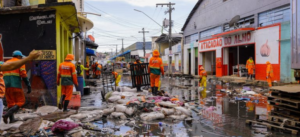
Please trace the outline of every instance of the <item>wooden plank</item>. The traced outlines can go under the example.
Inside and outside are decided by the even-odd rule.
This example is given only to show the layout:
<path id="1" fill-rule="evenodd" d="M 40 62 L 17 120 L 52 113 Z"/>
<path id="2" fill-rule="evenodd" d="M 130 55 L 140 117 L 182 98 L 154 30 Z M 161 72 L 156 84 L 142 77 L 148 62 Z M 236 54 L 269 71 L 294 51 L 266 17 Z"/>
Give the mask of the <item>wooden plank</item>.
<path id="1" fill-rule="evenodd" d="M 277 99 L 282 100 L 293 103 L 296 103 L 294 104 L 299 103 L 300 105 L 300 100 L 291 99 L 277 96 L 267 96 L 269 101 L 269 98 Z"/>
<path id="2" fill-rule="evenodd" d="M 284 103 L 274 101 L 270 100 L 269 99 L 270 104 L 274 106 L 276 105 L 280 105 L 289 107 L 298 109 L 299 108 L 298 105 L 292 105 Z"/>
<path id="3" fill-rule="evenodd" d="M 263 125 L 269 127 L 267 128 L 272 130 L 274 128 L 286 131 L 290 131 L 291 133 L 295 135 L 298 134 L 298 130 L 287 128 L 271 124 L 272 123 L 262 122 L 250 120 L 246 120 L 246 124 L 253 125 L 251 124 L 256 124 Z"/>
<path id="4" fill-rule="evenodd" d="M 275 86 L 270 88 L 270 90 L 278 90 L 283 92 L 292 93 L 300 93 L 300 85 L 285 85 L 283 86 Z"/>
<path id="5" fill-rule="evenodd" d="M 273 106 L 273 107 L 284 110 L 285 111 L 290 111 L 296 113 L 300 115 L 300 110 L 298 109 L 299 110 L 295 109 L 289 108 L 276 105 Z"/>
<path id="6" fill-rule="evenodd" d="M 300 117 L 299 116 L 287 115 L 280 112 L 272 111 L 271 113 L 275 115 L 277 115 L 285 117 L 298 121 L 300 120 Z"/>

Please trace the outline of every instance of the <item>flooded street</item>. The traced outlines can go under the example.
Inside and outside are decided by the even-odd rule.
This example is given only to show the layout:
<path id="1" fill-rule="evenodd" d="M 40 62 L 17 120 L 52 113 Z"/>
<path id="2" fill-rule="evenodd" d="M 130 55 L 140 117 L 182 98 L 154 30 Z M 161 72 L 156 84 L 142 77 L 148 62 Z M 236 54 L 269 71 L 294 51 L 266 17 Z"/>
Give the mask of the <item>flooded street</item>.
<path id="1" fill-rule="evenodd" d="M 200 95 L 198 92 L 198 79 L 190 79 L 188 80 L 180 78 L 174 78 L 170 80 L 169 78 L 164 78 L 161 87 L 164 90 L 172 96 L 177 96 L 182 101 L 184 101 L 194 108 L 192 112 L 193 119 L 192 122 L 184 121 L 180 121 L 180 122 L 164 120 L 147 122 L 137 121 L 136 120 L 135 127 L 131 127 L 124 124 L 129 121 L 123 120 L 114 121 L 110 119 L 105 119 L 101 121 L 94 122 L 94 124 L 101 128 L 109 127 L 112 128 L 119 128 L 119 131 L 115 132 L 115 135 L 124 135 L 125 133 L 136 131 L 139 135 L 150 136 L 169 136 L 188 137 L 192 136 L 215 137 L 225 136 L 228 137 L 261 137 L 268 136 L 281 137 L 286 136 L 293 137 L 293 135 L 274 131 L 268 131 L 266 126 L 258 125 L 254 125 L 251 127 L 246 124 L 246 120 L 254 120 L 256 115 L 267 115 L 270 111 L 270 107 L 267 102 L 267 98 L 263 96 L 256 97 L 252 97 L 250 101 L 246 101 L 251 97 L 246 96 L 230 96 L 225 93 L 227 92 L 220 92 L 220 89 L 232 90 L 233 89 L 242 89 L 242 86 L 236 85 L 223 84 L 223 86 L 217 81 L 212 80 L 208 82 L 207 95 L 205 101 L 205 105 L 200 107 Z M 97 94 L 93 94 L 83 97 L 82 106 L 100 106 L 104 107 L 106 103 L 101 101 L 101 93 Z M 123 86 L 131 86 L 131 81 L 130 76 L 123 76 L 120 85 Z M 189 89 L 181 89 L 169 85 L 190 85 Z M 261 116 L 262 120 L 268 116 Z M 130 120 L 136 119 L 134 117 L 129 119 Z M 257 87 L 249 87 L 252 89 Z M 235 99 L 237 97 L 240 99 Z"/>

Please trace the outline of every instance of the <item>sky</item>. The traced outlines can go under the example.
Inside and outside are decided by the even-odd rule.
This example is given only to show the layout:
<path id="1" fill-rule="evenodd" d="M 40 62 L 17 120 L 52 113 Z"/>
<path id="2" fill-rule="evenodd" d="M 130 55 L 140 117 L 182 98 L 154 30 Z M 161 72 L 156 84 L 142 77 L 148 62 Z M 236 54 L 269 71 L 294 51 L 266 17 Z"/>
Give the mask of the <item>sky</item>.
<path id="1" fill-rule="evenodd" d="M 99 46 L 96 52 L 107 52 L 116 51 L 116 43 L 118 46 L 118 51 L 121 51 L 122 41 L 117 39 L 124 39 L 124 48 L 129 46 L 136 42 L 143 42 L 143 34 L 138 32 L 145 28 L 145 30 L 150 32 L 145 34 L 146 41 L 151 41 L 152 36 L 161 36 L 161 27 L 141 12 L 133 11 L 136 9 L 142 11 L 146 14 L 152 18 L 157 22 L 162 25 L 164 18 L 169 19 L 169 14 L 165 14 L 165 11 L 169 8 L 166 6 L 162 7 L 160 6 L 156 7 L 156 3 L 166 3 L 171 2 L 176 4 L 173 6 L 175 9 L 172 13 L 172 20 L 174 20 L 174 25 L 172 28 L 172 33 L 179 33 L 189 14 L 194 6 L 198 0 L 84 0 L 84 11 L 100 14 L 102 16 L 88 15 L 88 19 L 92 20 L 95 26 L 90 30 L 88 32 L 89 35 L 93 35 L 95 37 L 95 41 Z M 169 33 L 166 31 L 164 31 L 164 33 Z M 168 30 L 168 28 L 164 29 Z"/>

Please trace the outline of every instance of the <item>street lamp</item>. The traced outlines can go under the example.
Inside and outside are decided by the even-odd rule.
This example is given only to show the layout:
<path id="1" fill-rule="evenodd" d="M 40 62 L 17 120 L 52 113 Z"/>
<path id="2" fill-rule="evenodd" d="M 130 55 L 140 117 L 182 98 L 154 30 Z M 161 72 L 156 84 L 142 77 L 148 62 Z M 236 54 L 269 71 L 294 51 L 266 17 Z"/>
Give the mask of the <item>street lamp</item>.
<path id="1" fill-rule="evenodd" d="M 163 26 L 158 23 L 153 19 L 145 13 L 142 11 L 135 9 L 134 8 L 135 11 L 143 13 L 145 15 L 153 21 L 158 25 L 163 28 Z M 165 29 L 164 29 L 164 30 L 168 31 Z"/>

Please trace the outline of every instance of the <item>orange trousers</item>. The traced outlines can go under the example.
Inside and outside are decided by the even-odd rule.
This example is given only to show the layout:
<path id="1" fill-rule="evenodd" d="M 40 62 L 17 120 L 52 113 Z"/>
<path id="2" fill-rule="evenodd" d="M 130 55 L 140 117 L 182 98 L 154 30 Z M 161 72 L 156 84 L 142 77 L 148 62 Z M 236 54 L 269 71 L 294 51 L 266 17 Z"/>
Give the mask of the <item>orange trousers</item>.
<path id="1" fill-rule="evenodd" d="M 155 75 L 157 74 L 150 73 L 150 77 L 151 87 L 158 87 L 159 85 L 159 83 L 160 75 Z"/>
<path id="2" fill-rule="evenodd" d="M 271 78 L 268 78 L 267 80 L 269 87 L 272 87 L 272 82 Z"/>
<path id="3" fill-rule="evenodd" d="M 253 69 L 248 69 L 248 74 L 251 75 L 253 74 Z"/>
<path id="4" fill-rule="evenodd" d="M 67 96 L 65 98 L 65 100 L 71 100 L 73 92 L 73 85 L 62 85 L 61 87 L 62 95 L 63 95 Z"/>
<path id="5" fill-rule="evenodd" d="M 10 108 L 16 105 L 19 105 L 17 106 L 22 107 L 25 103 L 25 96 L 23 90 L 21 88 L 17 88 L 10 87 L 6 88 L 6 97 L 7 107 Z"/>

